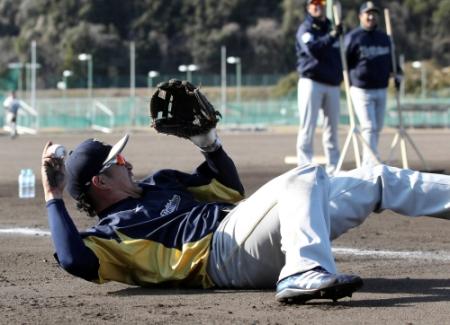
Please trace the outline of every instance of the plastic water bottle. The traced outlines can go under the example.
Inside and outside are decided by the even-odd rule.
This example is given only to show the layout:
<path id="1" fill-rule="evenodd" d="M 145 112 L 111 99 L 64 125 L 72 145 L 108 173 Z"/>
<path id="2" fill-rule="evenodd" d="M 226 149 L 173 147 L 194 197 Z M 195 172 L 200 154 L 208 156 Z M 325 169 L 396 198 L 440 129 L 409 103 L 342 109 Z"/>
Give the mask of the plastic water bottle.
<path id="1" fill-rule="evenodd" d="M 35 196 L 35 176 L 32 170 L 33 169 L 21 169 L 18 179 L 19 187 L 19 198 L 34 198 Z"/>
<path id="2" fill-rule="evenodd" d="M 21 169 L 18 178 L 18 192 L 19 198 L 25 198 L 26 196 L 25 190 L 26 188 L 26 174 L 25 176 L 26 171 L 25 169 Z"/>
<path id="3" fill-rule="evenodd" d="M 35 175 L 32 169 L 28 169 L 28 198 L 34 198 L 35 196 L 35 179 L 36 181 Z"/>

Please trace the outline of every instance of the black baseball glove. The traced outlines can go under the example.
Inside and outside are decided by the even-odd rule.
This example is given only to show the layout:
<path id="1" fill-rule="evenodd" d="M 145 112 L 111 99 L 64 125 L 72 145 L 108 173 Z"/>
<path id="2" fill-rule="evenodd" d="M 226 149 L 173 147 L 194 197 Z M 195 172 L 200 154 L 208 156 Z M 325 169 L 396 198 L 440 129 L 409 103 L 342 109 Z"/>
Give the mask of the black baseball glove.
<path id="1" fill-rule="evenodd" d="M 168 81 L 158 84 L 157 89 L 151 98 L 150 107 L 150 112 L 152 119 L 152 125 L 158 132 L 185 138 L 189 138 L 197 135 L 206 133 L 215 127 L 221 115 L 200 91 L 200 90 L 190 83 L 186 81 L 172 79 Z"/>

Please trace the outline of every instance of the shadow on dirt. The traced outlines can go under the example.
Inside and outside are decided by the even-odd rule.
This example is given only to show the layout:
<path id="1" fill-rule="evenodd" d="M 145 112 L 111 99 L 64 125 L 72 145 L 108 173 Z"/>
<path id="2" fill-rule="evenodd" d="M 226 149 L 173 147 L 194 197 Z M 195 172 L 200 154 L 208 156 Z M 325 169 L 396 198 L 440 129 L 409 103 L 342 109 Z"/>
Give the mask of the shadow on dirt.
<path id="1" fill-rule="evenodd" d="M 336 303 L 328 302 L 325 303 L 318 300 L 306 303 L 309 305 L 324 306 L 347 307 L 411 307 L 411 305 L 416 305 L 425 303 L 446 302 L 450 301 L 450 280 L 438 279 L 417 279 L 405 278 L 395 279 L 373 278 L 366 279 L 364 281 L 364 287 L 353 295 L 353 299 L 340 301 Z M 381 294 L 384 296 L 371 299 L 367 299 L 366 293 L 378 295 Z"/>
<path id="2" fill-rule="evenodd" d="M 352 306 L 357 307 L 390 307 L 395 306 L 399 307 L 406 305 L 430 302 L 449 301 L 450 299 L 450 279 L 415 279 L 409 278 L 393 279 L 374 278 L 370 279 L 365 279 L 365 284 L 360 292 L 372 293 L 389 294 L 396 295 L 392 298 L 373 299 L 367 300 L 352 301 Z"/>
<path id="3" fill-rule="evenodd" d="M 134 287 L 126 288 L 121 290 L 108 292 L 110 295 L 123 296 L 156 295 L 154 296 L 175 295 L 198 295 L 219 294 L 224 295 L 240 293 L 254 293 L 269 292 L 273 293 L 275 290 L 255 290 L 247 289 L 249 290 L 217 289 L 191 289 L 169 288 L 164 288 L 164 286 L 158 287 L 157 286 L 154 288 Z"/>
<path id="4" fill-rule="evenodd" d="M 373 278 L 365 279 L 364 280 L 364 287 L 354 294 L 354 298 L 350 300 L 346 299 L 336 302 L 321 300 L 313 300 L 306 303 L 305 306 L 326 308 L 367 307 L 405 307 L 417 304 L 433 302 L 446 302 L 450 300 L 450 280 L 438 279 L 417 279 L 405 278 L 395 279 Z M 226 295 L 242 293 L 253 293 L 257 294 L 262 292 L 273 293 L 275 290 L 215 290 L 193 289 L 172 289 L 150 288 L 132 287 L 108 293 L 112 295 L 123 296 L 155 295 L 153 296 L 178 295 L 199 295 L 217 294 Z M 382 298 L 367 299 L 367 293 L 374 294 L 383 294 Z"/>

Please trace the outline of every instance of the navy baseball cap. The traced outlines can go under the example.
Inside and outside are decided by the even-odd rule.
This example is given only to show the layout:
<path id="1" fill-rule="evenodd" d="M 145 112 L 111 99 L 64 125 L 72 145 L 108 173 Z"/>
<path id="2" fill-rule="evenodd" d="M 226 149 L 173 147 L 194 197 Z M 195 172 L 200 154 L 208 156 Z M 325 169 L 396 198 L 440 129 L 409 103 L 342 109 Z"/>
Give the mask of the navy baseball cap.
<path id="1" fill-rule="evenodd" d="M 360 7 L 360 11 L 359 12 L 360 14 L 371 11 L 374 11 L 378 13 L 380 12 L 379 8 L 371 1 L 366 1 L 368 2 L 364 2 Z"/>
<path id="2" fill-rule="evenodd" d="M 117 154 L 121 153 L 127 142 L 130 135 L 126 134 L 113 146 L 104 143 L 96 139 L 90 139 L 86 140 L 77 146 L 74 150 L 69 153 L 65 163 L 67 184 L 66 188 L 70 194 L 74 199 L 78 200 L 83 193 L 89 188 L 92 177 L 98 174 L 103 167 L 105 165 L 111 160 L 115 158 Z"/>

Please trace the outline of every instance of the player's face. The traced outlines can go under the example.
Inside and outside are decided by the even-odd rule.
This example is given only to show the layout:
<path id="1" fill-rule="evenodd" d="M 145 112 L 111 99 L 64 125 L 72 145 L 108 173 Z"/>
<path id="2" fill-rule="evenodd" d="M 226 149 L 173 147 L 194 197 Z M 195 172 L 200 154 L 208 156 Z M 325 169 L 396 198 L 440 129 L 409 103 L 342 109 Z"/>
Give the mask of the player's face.
<path id="1" fill-rule="evenodd" d="M 132 171 L 133 167 L 132 164 L 125 160 L 122 156 L 118 163 L 113 164 L 106 169 L 103 173 L 106 177 L 105 180 L 111 188 L 115 188 L 115 191 L 121 192 L 131 197 L 135 197 L 136 198 L 140 196 L 142 190 L 133 179 L 134 175 Z"/>
<path id="2" fill-rule="evenodd" d="M 312 3 L 308 5 L 307 10 L 310 15 L 315 18 L 322 19 L 322 20 L 325 19 L 325 10 L 323 4 L 320 2 L 312 2 Z"/>
<path id="3" fill-rule="evenodd" d="M 377 25 L 378 21 L 378 13 L 375 11 L 369 11 L 361 14 L 360 15 L 360 21 L 361 27 L 367 30 L 370 30 L 374 29 Z"/>

